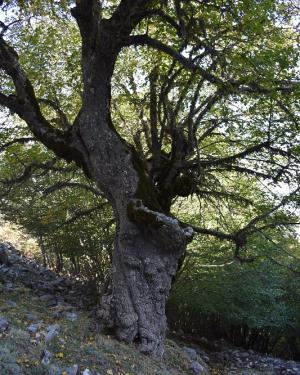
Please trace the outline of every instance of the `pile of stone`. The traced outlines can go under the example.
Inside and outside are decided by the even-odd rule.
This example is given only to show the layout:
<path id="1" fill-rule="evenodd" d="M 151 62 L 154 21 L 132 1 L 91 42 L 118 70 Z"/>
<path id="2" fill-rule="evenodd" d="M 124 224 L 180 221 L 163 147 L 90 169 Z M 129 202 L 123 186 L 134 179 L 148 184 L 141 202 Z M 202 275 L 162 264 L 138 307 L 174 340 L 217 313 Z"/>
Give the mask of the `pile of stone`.
<path id="1" fill-rule="evenodd" d="M 235 347 L 228 343 L 227 344 L 223 339 L 219 346 L 221 350 L 210 354 L 210 359 L 212 362 L 219 363 L 220 367 L 226 368 L 229 375 L 241 374 L 240 370 L 243 369 L 243 374 L 246 375 L 265 374 L 280 375 L 300 375 L 300 362 L 298 362 L 276 358 L 270 355 L 264 355 L 254 351 Z"/>
<path id="2" fill-rule="evenodd" d="M 80 308 L 86 308 L 92 306 L 93 302 L 87 298 L 87 293 L 82 293 L 82 285 L 78 283 L 70 281 L 69 279 L 59 276 L 49 269 L 42 266 L 36 262 L 36 261 L 23 256 L 21 252 L 16 249 L 9 243 L 0 243 L 0 286 L 12 290 L 18 284 L 22 284 L 23 286 L 34 290 L 41 299 L 47 302 L 49 306 L 55 306 L 59 303 L 64 302 L 74 305 Z"/>

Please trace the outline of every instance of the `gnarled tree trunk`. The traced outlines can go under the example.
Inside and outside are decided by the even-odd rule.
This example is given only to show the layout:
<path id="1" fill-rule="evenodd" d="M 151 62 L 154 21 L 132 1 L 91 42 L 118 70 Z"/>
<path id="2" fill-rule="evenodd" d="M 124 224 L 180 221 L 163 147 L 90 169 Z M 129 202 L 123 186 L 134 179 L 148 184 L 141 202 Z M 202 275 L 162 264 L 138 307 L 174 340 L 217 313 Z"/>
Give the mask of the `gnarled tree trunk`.
<path id="1" fill-rule="evenodd" d="M 185 249 L 192 232 L 187 229 L 180 228 L 178 221 L 156 210 L 148 208 L 156 206 L 155 197 L 151 193 L 152 189 L 151 183 L 135 165 L 136 157 L 111 129 L 109 121 L 105 123 L 103 119 L 108 118 L 100 114 L 98 106 L 98 111 L 89 109 L 86 113 L 82 112 L 78 125 L 90 174 L 106 194 L 113 206 L 117 221 L 117 227 L 113 260 L 112 295 L 104 297 L 100 313 L 101 323 L 112 328 L 118 338 L 128 343 L 135 341 L 139 343 L 140 350 L 151 355 L 159 356 L 163 355 L 163 344 L 166 327 L 165 304 L 170 288 L 172 279 L 177 269 L 178 261 Z"/>
<path id="2" fill-rule="evenodd" d="M 129 343 L 136 341 L 141 351 L 147 354 L 162 356 L 164 349 L 164 342 L 166 327 L 165 304 L 171 285 L 171 281 L 177 270 L 178 261 L 184 250 L 186 245 L 185 235 L 174 220 L 161 215 L 157 222 L 161 227 L 154 230 L 150 227 L 140 228 L 134 224 L 126 217 L 121 218 L 118 224 L 113 262 L 113 287 L 112 294 L 103 298 L 100 313 L 101 321 L 112 328 L 119 339 Z"/>

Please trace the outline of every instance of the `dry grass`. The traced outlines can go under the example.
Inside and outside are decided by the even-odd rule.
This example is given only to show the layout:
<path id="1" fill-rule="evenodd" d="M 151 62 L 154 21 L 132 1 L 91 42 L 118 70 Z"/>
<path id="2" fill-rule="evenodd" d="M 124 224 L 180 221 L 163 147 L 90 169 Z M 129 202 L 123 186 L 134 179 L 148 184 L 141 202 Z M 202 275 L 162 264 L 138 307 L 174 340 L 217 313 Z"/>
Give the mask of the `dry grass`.
<path id="1" fill-rule="evenodd" d="M 40 260 L 41 256 L 38 244 L 36 240 L 21 228 L 14 224 L 9 223 L 4 221 L 0 215 L 0 242 L 9 242 L 17 249 L 21 251 L 25 255 L 31 258 L 36 258 L 34 259 Z"/>

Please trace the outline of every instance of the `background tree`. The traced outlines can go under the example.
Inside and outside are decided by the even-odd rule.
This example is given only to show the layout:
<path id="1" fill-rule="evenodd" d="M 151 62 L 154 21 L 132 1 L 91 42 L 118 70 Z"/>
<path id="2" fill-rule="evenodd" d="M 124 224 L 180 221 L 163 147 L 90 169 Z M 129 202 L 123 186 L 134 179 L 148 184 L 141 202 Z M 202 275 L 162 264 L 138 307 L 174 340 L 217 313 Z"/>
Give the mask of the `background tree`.
<path id="1" fill-rule="evenodd" d="M 39 170 L 63 169 L 58 158 L 75 163 L 96 186 L 112 206 L 116 222 L 116 234 L 113 255 L 112 293 L 103 297 L 102 321 L 112 328 L 118 338 L 127 342 L 137 341 L 142 352 L 162 356 L 166 324 L 165 301 L 178 266 L 194 233 L 211 236 L 234 243 L 234 257 L 244 262 L 253 260 L 253 252 L 246 248 L 248 237 L 280 225 L 285 227 L 297 222 L 293 217 L 282 213 L 282 208 L 297 206 L 299 183 L 298 107 L 299 85 L 297 74 L 297 36 L 294 16 L 297 9 L 295 2 L 265 1 L 218 2 L 180 1 L 157 2 L 144 0 L 100 2 L 93 0 L 78 0 L 73 8 L 68 2 L 35 2 L 31 4 L 8 2 L 1 7 L 8 18 L 3 20 L 0 44 L 1 91 L 0 104 L 24 121 L 17 128 L 5 127 L 2 151 L 14 146 L 31 142 L 24 127 L 24 122 L 35 138 L 56 155 L 49 161 L 37 162 L 21 159 L 20 173 L 10 177 L 11 168 L 2 180 L 2 185 L 13 186 Z M 271 187 L 281 183 L 286 183 L 286 195 L 269 193 L 267 202 L 255 202 L 247 196 L 247 189 L 240 189 L 236 181 L 242 181 L 239 176 L 248 176 L 247 184 L 262 181 Z M 185 206 L 190 196 L 195 214 L 191 223 L 186 223 Z M 208 201 L 214 209 L 212 216 L 204 215 Z M 77 50 L 81 43 L 82 50 L 80 67 Z M 246 206 L 243 216 L 239 214 L 241 205 Z M 33 31 L 25 43 L 28 28 Z M 71 14 L 77 22 L 80 38 Z M 56 48 L 60 40 L 62 47 Z"/>

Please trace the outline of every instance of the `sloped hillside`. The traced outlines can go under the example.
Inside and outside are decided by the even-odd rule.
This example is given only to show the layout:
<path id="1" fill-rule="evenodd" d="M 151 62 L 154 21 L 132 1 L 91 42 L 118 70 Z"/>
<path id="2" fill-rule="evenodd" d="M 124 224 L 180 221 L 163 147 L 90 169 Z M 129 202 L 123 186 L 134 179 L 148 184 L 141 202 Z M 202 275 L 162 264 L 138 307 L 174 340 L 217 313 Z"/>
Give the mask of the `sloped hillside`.
<path id="1" fill-rule="evenodd" d="M 202 339 L 203 346 L 196 346 L 178 339 L 174 340 L 166 339 L 166 354 L 163 360 L 156 360 L 142 355 L 132 346 L 128 346 L 118 342 L 109 336 L 101 334 L 90 310 L 91 300 L 86 290 L 70 280 L 58 276 L 50 270 L 44 268 L 32 260 L 26 258 L 9 244 L 0 244 L 0 375 L 7 375 L 98 375 L 163 375 L 198 374 L 300 374 L 300 364 L 264 356 L 234 348 L 225 343 L 212 343 L 210 352 Z"/>

